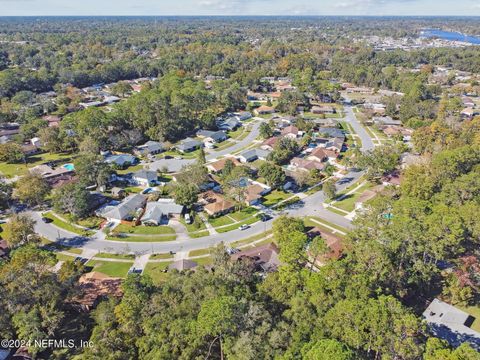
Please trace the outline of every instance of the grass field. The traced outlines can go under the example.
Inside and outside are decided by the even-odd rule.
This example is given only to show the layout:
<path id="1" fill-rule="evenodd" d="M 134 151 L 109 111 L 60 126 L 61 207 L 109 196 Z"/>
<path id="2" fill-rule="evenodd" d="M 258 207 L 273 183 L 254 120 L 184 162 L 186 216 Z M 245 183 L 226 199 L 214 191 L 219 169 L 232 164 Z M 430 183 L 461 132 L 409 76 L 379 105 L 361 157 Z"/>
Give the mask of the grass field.
<path id="1" fill-rule="evenodd" d="M 168 259 L 172 259 L 173 257 L 173 255 L 169 253 L 164 253 L 160 254 L 154 254 L 150 256 L 150 260 L 155 260 Z"/>
<path id="2" fill-rule="evenodd" d="M 355 204 L 364 191 L 368 190 L 374 187 L 374 185 L 370 183 L 367 182 L 359 188 L 353 193 L 349 195 L 345 195 L 345 198 L 332 204 L 334 206 L 343 210 L 350 212 L 354 210 L 355 210 Z"/>
<path id="3" fill-rule="evenodd" d="M 107 235 L 106 240 L 112 241 L 131 242 L 161 242 L 172 241 L 176 239 L 176 235 L 170 235 L 168 236 L 128 236 L 120 237 L 108 236 Z"/>
<path id="4" fill-rule="evenodd" d="M 215 249 L 212 247 L 210 248 L 195 250 L 190 251 L 188 255 L 190 257 L 200 256 L 209 254 Z"/>
<path id="5" fill-rule="evenodd" d="M 236 212 L 229 214 L 229 215 L 237 221 L 241 221 L 251 217 L 258 213 L 258 210 L 254 208 L 250 207 L 248 207 Z"/>
<path id="6" fill-rule="evenodd" d="M 105 258 L 116 259 L 129 260 L 133 260 L 135 259 L 135 255 L 129 254 L 123 254 L 105 253 L 98 253 L 93 257 L 98 258 Z"/>
<path id="7" fill-rule="evenodd" d="M 154 263 L 148 262 L 144 270 L 144 274 L 149 275 L 152 279 L 155 284 L 158 284 L 165 280 L 168 275 L 169 274 L 165 271 L 171 263 L 172 262 L 168 262 Z"/>
<path id="8" fill-rule="evenodd" d="M 72 261 L 76 258 L 75 257 L 67 255 L 61 253 L 57 253 L 55 254 L 58 261 Z"/>
<path id="9" fill-rule="evenodd" d="M 175 234 L 175 230 L 168 226 L 131 226 L 124 224 L 119 224 L 113 231 L 122 233 L 131 234 L 154 235 L 167 234 Z"/>
<path id="10" fill-rule="evenodd" d="M 252 217 L 248 219 L 238 223 L 232 224 L 232 225 L 220 228 L 216 228 L 216 230 L 218 233 L 222 233 L 232 231 L 237 229 L 242 225 L 249 225 L 257 222 L 260 220 L 256 217 Z"/>
<path id="11" fill-rule="evenodd" d="M 211 225 L 215 228 L 222 226 L 228 225 L 234 223 L 234 220 L 230 218 L 226 215 L 215 218 L 209 218 L 208 221 Z"/>
<path id="12" fill-rule="evenodd" d="M 143 169 L 144 167 L 143 165 L 139 164 L 140 165 L 136 165 L 125 168 L 127 169 L 116 170 L 117 173 L 121 175 L 122 175 L 135 172 Z"/>
<path id="13" fill-rule="evenodd" d="M 459 309 L 464 311 L 470 315 L 475 318 L 475 320 L 472 325 L 471 328 L 476 331 L 480 333 L 480 306 L 462 306 L 456 305 Z"/>
<path id="14" fill-rule="evenodd" d="M 315 217 L 306 217 L 305 219 L 304 217 L 304 222 L 305 226 L 310 227 L 317 227 L 322 228 L 327 231 L 332 232 L 332 228 L 339 231 L 335 234 L 343 238 L 344 235 L 338 232 L 347 233 L 348 233 L 349 230 L 345 228 L 339 226 L 325 220 L 321 218 Z M 312 221 L 312 219 L 318 221 L 319 223 Z M 322 226 L 321 224 L 328 225 L 326 226 Z"/>
<path id="15" fill-rule="evenodd" d="M 71 224 L 64 221 L 56 216 L 52 213 L 44 213 L 43 216 L 44 217 L 49 219 L 53 221 L 51 222 L 58 227 L 70 232 L 80 235 L 85 236 L 90 236 L 94 233 L 92 231 L 84 230 Z"/>
<path id="16" fill-rule="evenodd" d="M 97 271 L 113 277 L 126 277 L 129 270 L 133 264 L 133 262 L 116 262 L 97 260 L 91 260 L 86 263 L 86 267 L 93 267 L 93 271 Z"/>
<path id="17" fill-rule="evenodd" d="M 264 201 L 261 203 L 265 206 L 269 207 L 274 205 L 278 203 L 291 197 L 291 194 L 288 193 L 280 190 L 273 190 L 271 193 L 263 197 Z"/>

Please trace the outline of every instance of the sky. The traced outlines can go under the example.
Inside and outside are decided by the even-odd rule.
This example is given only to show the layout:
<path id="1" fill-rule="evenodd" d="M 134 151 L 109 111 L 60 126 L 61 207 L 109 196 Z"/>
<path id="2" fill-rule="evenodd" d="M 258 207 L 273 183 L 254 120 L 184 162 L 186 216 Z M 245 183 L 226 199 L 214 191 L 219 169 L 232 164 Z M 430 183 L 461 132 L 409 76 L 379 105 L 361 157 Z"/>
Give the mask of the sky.
<path id="1" fill-rule="evenodd" d="M 29 16 L 52 15 L 300 15 L 421 15 L 436 16 L 441 15 L 480 16 L 480 0 L 0 0 L 0 16 Z"/>

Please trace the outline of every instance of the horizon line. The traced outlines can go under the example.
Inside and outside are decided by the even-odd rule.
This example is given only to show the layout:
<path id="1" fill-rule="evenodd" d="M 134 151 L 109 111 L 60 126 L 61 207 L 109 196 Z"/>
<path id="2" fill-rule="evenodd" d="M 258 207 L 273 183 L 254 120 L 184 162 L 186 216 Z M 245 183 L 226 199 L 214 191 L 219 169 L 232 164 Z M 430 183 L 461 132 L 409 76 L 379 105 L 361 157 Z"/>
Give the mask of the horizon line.
<path id="1" fill-rule="evenodd" d="M 338 14 L 327 14 L 307 15 L 303 14 L 293 15 L 277 15 L 273 14 L 255 15 L 248 15 L 210 14 L 212 15 L 204 14 L 180 15 L 171 14 L 153 15 L 130 14 L 132 15 L 120 14 L 88 15 L 56 14 L 47 15 L 46 13 L 41 15 L 0 15 L 0 18 L 24 18 L 47 17 L 73 17 L 80 18 L 91 17 L 95 18 L 110 17 L 133 17 L 156 18 L 162 17 L 197 18 L 207 17 L 230 18 L 262 18 L 266 17 L 275 18 L 307 18 L 330 17 L 346 17 L 369 18 L 387 18 L 385 17 L 394 18 L 480 18 L 480 15 L 417 15 L 413 14 L 407 15 L 388 15 L 390 14 L 378 15 Z"/>

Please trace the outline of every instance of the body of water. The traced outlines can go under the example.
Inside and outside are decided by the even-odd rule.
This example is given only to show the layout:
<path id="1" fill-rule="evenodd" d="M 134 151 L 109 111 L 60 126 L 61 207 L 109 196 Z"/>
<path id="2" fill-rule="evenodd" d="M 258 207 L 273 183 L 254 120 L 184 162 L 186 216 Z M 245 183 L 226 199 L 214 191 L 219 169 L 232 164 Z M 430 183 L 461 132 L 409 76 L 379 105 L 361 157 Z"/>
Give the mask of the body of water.
<path id="1" fill-rule="evenodd" d="M 430 38 L 435 37 L 446 40 L 451 41 L 459 41 L 474 44 L 480 45 L 480 38 L 472 36 L 465 35 L 457 32 L 453 32 L 435 29 L 427 29 L 421 32 L 421 36 Z"/>

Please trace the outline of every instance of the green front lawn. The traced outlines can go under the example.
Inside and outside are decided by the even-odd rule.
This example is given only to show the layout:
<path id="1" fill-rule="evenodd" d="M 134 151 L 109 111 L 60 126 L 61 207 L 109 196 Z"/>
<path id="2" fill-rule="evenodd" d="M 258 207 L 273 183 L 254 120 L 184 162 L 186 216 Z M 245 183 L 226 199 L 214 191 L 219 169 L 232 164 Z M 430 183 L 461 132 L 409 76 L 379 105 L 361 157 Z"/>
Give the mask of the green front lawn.
<path id="1" fill-rule="evenodd" d="M 269 207 L 277 204 L 281 201 L 283 201 L 287 199 L 293 195 L 278 189 L 277 190 L 273 190 L 270 194 L 268 194 L 263 197 L 264 201 L 261 203 L 265 206 Z"/>
<path id="2" fill-rule="evenodd" d="M 175 234 L 175 230 L 168 226 L 130 226 L 125 224 L 121 224 L 114 228 L 115 233 L 116 232 L 130 234 L 155 235 L 166 234 Z"/>
<path id="3" fill-rule="evenodd" d="M 144 274 L 149 275 L 152 279 L 155 284 L 159 284 L 163 281 L 165 280 L 168 275 L 169 274 L 165 271 L 171 263 L 172 262 L 166 262 L 156 263 L 148 262 L 144 270 Z"/>
<path id="4" fill-rule="evenodd" d="M 258 210 L 252 207 L 248 207 L 236 212 L 229 214 L 229 215 L 237 221 L 241 221 L 251 217 L 257 214 L 258 212 Z"/>
<path id="5" fill-rule="evenodd" d="M 305 226 L 310 227 L 318 227 L 325 230 L 329 232 L 333 232 L 332 228 L 339 231 L 344 233 L 348 233 L 350 231 L 349 230 L 340 226 L 336 225 L 321 218 L 315 217 L 307 217 L 309 218 L 304 218 L 304 222 Z M 345 236 L 338 232 L 334 233 L 340 237 L 342 237 Z M 311 220 L 317 220 L 317 222 L 313 221 Z M 326 225 L 328 226 L 322 226 L 322 224 Z"/>
<path id="6" fill-rule="evenodd" d="M 75 257 L 67 255 L 61 253 L 57 253 L 55 254 L 58 261 L 72 261 L 76 258 Z"/>
<path id="7" fill-rule="evenodd" d="M 126 277 L 129 270 L 133 264 L 133 262 L 117 262 L 97 260 L 91 260 L 86 263 L 86 267 L 93 267 L 93 271 L 97 271 L 103 273 L 112 277 Z"/>
<path id="8" fill-rule="evenodd" d="M 117 174 L 121 175 L 125 175 L 126 174 L 135 172 L 143 169 L 144 167 L 143 165 L 139 164 L 137 165 L 136 165 L 128 167 L 125 169 L 116 170 Z"/>
<path id="9" fill-rule="evenodd" d="M 98 253 L 93 257 L 98 258 L 103 258 L 116 259 L 129 260 L 133 260 L 135 259 L 135 255 L 131 254 L 123 254 L 105 253 Z"/>
<path id="10" fill-rule="evenodd" d="M 355 210 L 355 204 L 358 200 L 362 193 L 374 187 L 374 185 L 368 182 L 367 183 L 363 185 L 357 190 L 353 193 L 349 195 L 344 195 L 347 196 L 343 199 L 332 204 L 334 206 L 343 210 L 350 212 L 354 210 Z"/>
<path id="11" fill-rule="evenodd" d="M 470 315 L 475 318 L 475 320 L 471 326 L 471 329 L 476 330 L 474 331 L 480 332 L 480 306 L 462 306 L 456 305 L 459 309 L 464 311 Z"/>
<path id="12" fill-rule="evenodd" d="M 107 235 L 106 240 L 114 241 L 127 242 L 161 242 L 172 241 L 176 239 L 176 235 L 168 235 L 166 236 L 121 236 L 117 237 L 113 236 L 108 236 Z"/>
<path id="13" fill-rule="evenodd" d="M 213 218 L 209 218 L 208 221 L 211 225 L 215 228 L 222 226 L 228 225 L 234 223 L 234 220 L 230 218 L 226 215 L 224 215 L 219 217 Z"/>
<path id="14" fill-rule="evenodd" d="M 91 231 L 85 230 L 75 226 L 70 223 L 68 223 L 59 218 L 52 213 L 44 213 L 43 216 L 44 217 L 49 219 L 53 221 L 51 222 L 58 227 L 70 232 L 80 235 L 85 236 L 90 236 L 94 233 Z"/>
<path id="15" fill-rule="evenodd" d="M 150 260 L 170 259 L 174 258 L 173 257 L 173 255 L 169 253 L 162 253 L 160 254 L 154 254 L 150 256 Z"/>
<path id="16" fill-rule="evenodd" d="M 194 250 L 190 251 L 188 255 L 190 257 L 200 256 L 210 254 L 214 249 L 214 247 L 209 248 Z"/>
<path id="17" fill-rule="evenodd" d="M 260 220 L 256 217 L 252 217 L 248 219 L 247 220 L 224 227 L 215 229 L 217 232 L 222 233 L 232 231 L 237 229 L 242 225 L 249 225 L 257 222 Z"/>

